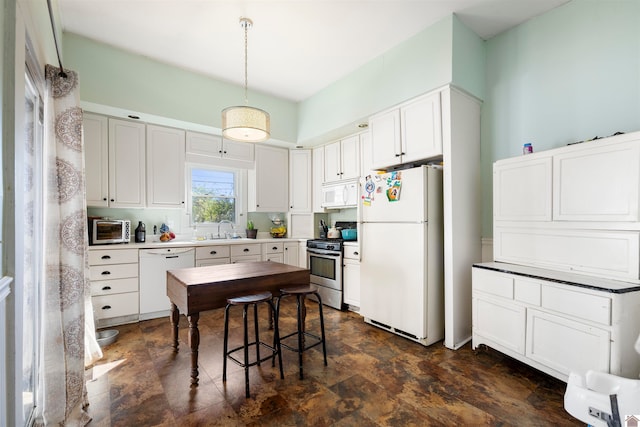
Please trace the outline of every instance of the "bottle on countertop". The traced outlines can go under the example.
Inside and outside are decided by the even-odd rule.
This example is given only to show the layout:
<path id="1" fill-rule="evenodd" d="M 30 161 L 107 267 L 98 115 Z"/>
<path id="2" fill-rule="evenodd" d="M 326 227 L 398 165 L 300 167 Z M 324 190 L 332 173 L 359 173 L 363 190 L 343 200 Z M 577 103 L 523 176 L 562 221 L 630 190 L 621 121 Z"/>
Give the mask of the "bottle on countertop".
<path id="1" fill-rule="evenodd" d="M 145 224 L 140 221 L 136 229 L 135 230 L 135 242 L 137 243 L 141 243 L 145 242 L 146 229 Z"/>
<path id="2" fill-rule="evenodd" d="M 523 147 L 523 154 L 529 154 L 533 153 L 533 148 L 532 143 L 525 143 Z"/>

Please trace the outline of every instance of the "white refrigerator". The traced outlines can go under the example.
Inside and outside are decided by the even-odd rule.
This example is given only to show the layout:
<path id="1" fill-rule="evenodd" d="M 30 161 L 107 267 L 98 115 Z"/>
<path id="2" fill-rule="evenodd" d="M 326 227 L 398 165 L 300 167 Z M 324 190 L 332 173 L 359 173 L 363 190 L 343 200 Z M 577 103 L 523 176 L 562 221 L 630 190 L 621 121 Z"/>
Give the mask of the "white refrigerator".
<path id="1" fill-rule="evenodd" d="M 443 253 L 442 170 L 435 166 L 422 166 L 389 173 L 372 175 L 363 179 L 361 187 L 362 193 L 360 203 L 361 231 L 359 237 L 361 244 L 361 312 L 366 322 L 426 345 L 430 345 L 444 338 L 444 278 Z"/>

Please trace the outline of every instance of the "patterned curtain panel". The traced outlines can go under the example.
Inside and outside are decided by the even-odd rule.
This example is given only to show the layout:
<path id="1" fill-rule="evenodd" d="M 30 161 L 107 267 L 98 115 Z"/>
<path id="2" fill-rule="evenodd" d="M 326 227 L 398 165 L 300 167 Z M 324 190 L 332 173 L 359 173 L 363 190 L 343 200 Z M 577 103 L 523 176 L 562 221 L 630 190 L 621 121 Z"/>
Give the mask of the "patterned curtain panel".
<path id="1" fill-rule="evenodd" d="M 84 410 L 87 404 L 84 367 L 103 355 L 95 338 L 95 328 L 90 296 L 89 279 L 87 223 L 85 197 L 84 162 L 82 131 L 82 111 L 79 106 L 79 89 L 77 73 L 65 69 L 66 77 L 61 76 L 57 67 L 46 65 L 45 133 L 44 137 L 46 186 L 44 247 L 45 253 L 45 277 L 43 293 L 42 357 L 36 423 L 40 425 L 63 425 L 68 426 L 85 425 L 91 420 Z"/>

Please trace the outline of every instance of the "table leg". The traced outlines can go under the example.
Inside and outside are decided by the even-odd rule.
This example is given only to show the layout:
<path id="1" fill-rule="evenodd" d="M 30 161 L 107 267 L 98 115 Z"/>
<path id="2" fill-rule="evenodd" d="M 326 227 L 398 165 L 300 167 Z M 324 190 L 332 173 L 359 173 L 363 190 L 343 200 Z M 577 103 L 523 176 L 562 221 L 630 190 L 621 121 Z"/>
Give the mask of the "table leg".
<path id="1" fill-rule="evenodd" d="M 178 307 L 175 304 L 171 303 L 171 310 L 170 319 L 172 327 L 172 335 L 173 341 L 172 345 L 174 352 L 178 352 L 178 344 L 179 340 L 178 335 L 179 318 L 180 314 Z"/>
<path id="2" fill-rule="evenodd" d="M 189 343 L 191 350 L 191 386 L 193 387 L 198 385 L 198 358 L 199 336 L 198 326 L 197 326 L 199 318 L 199 313 L 194 313 L 194 314 L 187 316 L 189 325 Z"/>

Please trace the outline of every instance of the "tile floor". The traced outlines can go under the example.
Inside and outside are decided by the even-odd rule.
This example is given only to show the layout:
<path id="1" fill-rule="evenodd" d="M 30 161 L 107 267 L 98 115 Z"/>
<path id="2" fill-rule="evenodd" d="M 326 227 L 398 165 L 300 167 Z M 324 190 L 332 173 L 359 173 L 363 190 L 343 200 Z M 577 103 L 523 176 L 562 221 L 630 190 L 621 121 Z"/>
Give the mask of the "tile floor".
<path id="1" fill-rule="evenodd" d="M 223 309 L 202 313 L 200 319 L 199 387 L 190 388 L 190 353 L 187 342 L 187 322 L 183 315 L 180 321 L 180 350 L 174 354 L 171 344 L 171 330 L 168 317 L 115 327 L 120 331 L 117 342 L 104 348 L 104 357 L 87 370 L 88 410 L 93 419 L 89 426 L 364 426 L 491 425 L 550 426 L 581 425 L 563 410 L 564 383 L 489 349 L 472 350 L 469 344 L 456 351 L 449 350 L 440 343 L 425 347 L 364 323 L 362 317 L 352 312 L 341 312 L 325 307 L 325 326 L 327 335 L 328 367 L 323 366 L 320 346 L 305 352 L 305 380 L 299 380 L 296 354 L 284 349 L 283 358 L 286 379 L 280 380 L 277 369 L 268 362 L 250 369 L 251 398 L 245 399 L 243 370 L 232 362 L 228 364 L 228 378 L 225 386 L 222 382 Z M 281 335 L 295 328 L 294 311 L 295 304 L 292 300 L 282 307 Z M 241 342 L 241 312 L 235 311 L 231 320 L 233 344 Z M 308 330 L 319 326 L 316 306 L 311 303 L 308 310 Z M 265 309 L 261 310 L 261 337 L 269 340 Z"/>

